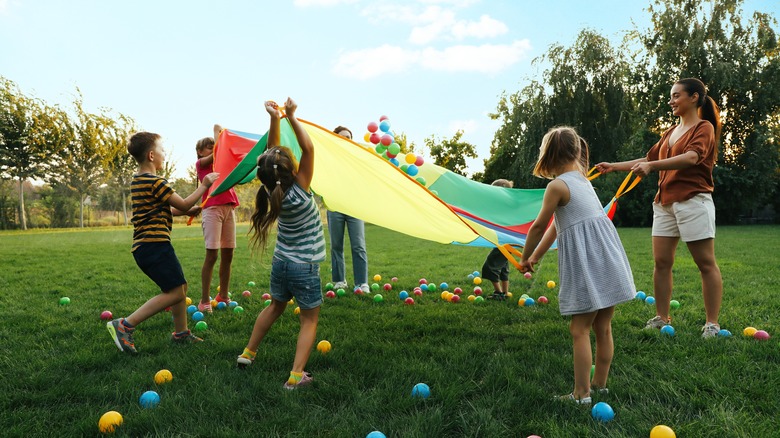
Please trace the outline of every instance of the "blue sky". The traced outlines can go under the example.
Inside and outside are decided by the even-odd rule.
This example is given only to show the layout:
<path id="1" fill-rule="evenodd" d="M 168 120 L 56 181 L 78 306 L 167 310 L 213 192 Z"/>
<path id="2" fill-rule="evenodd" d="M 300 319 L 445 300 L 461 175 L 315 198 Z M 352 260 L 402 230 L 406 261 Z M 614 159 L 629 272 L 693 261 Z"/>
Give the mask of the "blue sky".
<path id="1" fill-rule="evenodd" d="M 268 99 L 280 102 L 290 95 L 299 103 L 299 116 L 328 128 L 343 125 L 350 127 L 357 138 L 363 136 L 367 123 L 387 114 L 395 132 L 404 132 L 420 147 L 427 136 L 449 137 L 462 128 L 465 140 L 475 144 L 480 158 L 468 161 L 470 171 L 481 171 L 498 123 L 488 118 L 503 91 L 514 92 L 542 73 L 530 63 L 553 43 L 570 45 L 581 28 L 593 28 L 617 44 L 627 29 L 648 26 L 647 1 L 623 0 L 511 0 L 504 1 L 472 0 L 327 0 L 261 1 L 116 1 L 0 0 L 0 75 L 17 82 L 23 92 L 67 106 L 79 86 L 88 110 L 106 107 L 133 117 L 142 129 L 162 133 L 180 177 L 195 160 L 194 142 L 210 134 L 213 123 L 248 132 L 266 132 L 268 120 L 261 103 Z M 780 17 L 780 0 L 748 0 L 743 7 L 746 15 L 757 9 Z"/>

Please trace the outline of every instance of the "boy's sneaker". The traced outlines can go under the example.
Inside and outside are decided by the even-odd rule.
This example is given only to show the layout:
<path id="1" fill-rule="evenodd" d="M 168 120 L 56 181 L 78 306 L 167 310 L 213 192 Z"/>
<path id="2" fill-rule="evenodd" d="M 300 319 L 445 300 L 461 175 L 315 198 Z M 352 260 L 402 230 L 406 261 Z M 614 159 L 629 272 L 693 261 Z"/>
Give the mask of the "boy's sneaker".
<path id="1" fill-rule="evenodd" d="M 237 366 L 240 368 L 245 368 L 252 365 L 255 359 L 245 356 L 242 354 L 237 357 Z"/>
<path id="2" fill-rule="evenodd" d="M 646 325 L 643 329 L 659 329 L 659 331 L 662 327 L 671 323 L 671 318 L 668 319 L 670 320 L 665 321 L 659 316 L 655 316 L 655 317 L 647 321 Z"/>
<path id="3" fill-rule="evenodd" d="M 370 294 L 371 292 L 370 286 L 368 284 L 364 283 L 359 286 L 359 287 L 363 294 Z"/>
<path id="4" fill-rule="evenodd" d="M 702 338 L 712 338 L 717 336 L 720 330 L 720 326 L 718 324 L 707 322 L 702 328 Z"/>
<path id="5" fill-rule="evenodd" d="M 339 281 L 334 284 L 334 290 L 342 289 L 347 290 L 348 286 L 347 282 L 345 281 Z"/>
<path id="6" fill-rule="evenodd" d="M 609 392 L 608 388 L 591 388 L 590 392 L 591 396 L 595 394 L 602 395 L 602 396 L 607 395 L 608 395 Z"/>
<path id="7" fill-rule="evenodd" d="M 119 350 L 134 353 L 138 353 L 134 345 L 133 333 L 134 329 L 128 329 L 121 323 L 125 318 L 120 318 L 108 322 L 106 326 L 114 341 Z"/>
<path id="8" fill-rule="evenodd" d="M 572 392 L 571 394 L 555 397 L 556 401 L 569 402 L 574 402 L 575 404 L 588 406 L 592 403 L 592 399 L 590 396 L 581 398 L 580 399 L 576 399 Z"/>
<path id="9" fill-rule="evenodd" d="M 289 380 L 282 386 L 288 390 L 293 390 L 299 387 L 304 386 L 309 384 L 314 380 L 310 373 L 304 371 L 301 380 L 297 383 L 291 384 Z"/>
<path id="10" fill-rule="evenodd" d="M 488 296 L 488 299 L 499 300 L 497 301 L 502 301 L 506 300 L 506 294 L 502 292 L 494 291 L 494 293 Z"/>
<path id="11" fill-rule="evenodd" d="M 174 332 L 171 336 L 171 341 L 178 344 L 191 344 L 196 343 L 203 342 L 203 339 L 194 335 L 191 331 L 188 330 L 185 335 L 179 336 Z"/>
<path id="12" fill-rule="evenodd" d="M 210 303 L 199 303 L 197 307 L 199 311 L 204 312 L 206 312 L 212 315 L 213 311 Z"/>

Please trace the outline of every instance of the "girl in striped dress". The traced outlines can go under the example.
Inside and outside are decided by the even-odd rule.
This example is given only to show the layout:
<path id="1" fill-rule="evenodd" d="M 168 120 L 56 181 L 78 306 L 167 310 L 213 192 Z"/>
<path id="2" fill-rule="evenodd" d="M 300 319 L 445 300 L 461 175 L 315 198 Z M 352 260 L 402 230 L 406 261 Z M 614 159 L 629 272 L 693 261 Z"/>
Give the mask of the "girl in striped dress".
<path id="1" fill-rule="evenodd" d="M 635 288 L 631 269 L 615 227 L 605 213 L 592 186 L 585 176 L 588 160 L 587 143 L 571 127 L 558 127 L 550 130 L 543 138 L 539 158 L 534 171 L 535 176 L 552 179 L 545 191 L 542 208 L 536 220 L 529 230 L 522 258 L 523 270 L 530 272 L 557 237 L 559 268 L 559 306 L 562 315 L 571 316 L 570 331 L 573 338 L 574 378 L 574 390 L 560 399 L 573 401 L 579 404 L 591 404 L 591 390 L 605 393 L 608 374 L 614 351 L 611 324 L 615 305 L 631 300 L 635 295 Z M 592 362 L 590 335 L 591 328 L 596 334 L 596 365 L 592 380 L 588 380 Z M 554 214 L 554 223 L 547 227 Z"/>
<path id="2" fill-rule="evenodd" d="M 265 249 L 269 231 L 274 222 L 278 222 L 278 232 L 273 257 L 270 284 L 271 304 L 258 315 L 252 333 L 245 349 L 237 359 L 238 367 L 245 367 L 253 363 L 258 346 L 273 324 L 285 310 L 288 302 L 294 297 L 300 309 L 300 329 L 294 362 L 289 377 L 284 384 L 285 389 L 293 389 L 312 382 L 311 374 L 304 371 L 316 336 L 318 317 L 322 299 L 319 265 L 325 258 L 325 242 L 319 210 L 309 189 L 314 169 L 314 151 L 312 142 L 295 115 L 297 104 L 289 97 L 285 104 L 288 119 L 295 133 L 302 152 L 299 164 L 288 148 L 279 145 L 281 112 L 274 102 L 264 102 L 271 119 L 266 151 L 258 158 L 257 177 L 263 183 L 256 196 L 256 209 L 251 218 L 251 240 L 254 246 Z"/>

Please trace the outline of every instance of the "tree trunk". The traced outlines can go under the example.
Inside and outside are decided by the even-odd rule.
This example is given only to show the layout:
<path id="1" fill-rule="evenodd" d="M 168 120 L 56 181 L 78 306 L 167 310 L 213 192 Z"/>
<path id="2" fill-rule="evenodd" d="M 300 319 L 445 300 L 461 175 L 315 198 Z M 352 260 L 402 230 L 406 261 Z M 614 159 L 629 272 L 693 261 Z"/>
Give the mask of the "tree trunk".
<path id="1" fill-rule="evenodd" d="M 84 229 L 84 194 L 80 194 L 80 227 Z"/>
<path id="2" fill-rule="evenodd" d="M 122 204 L 123 207 L 124 221 L 125 226 L 127 226 L 129 222 L 128 218 L 127 205 L 127 199 L 125 193 L 126 192 L 121 192 Z"/>
<path id="3" fill-rule="evenodd" d="M 26 219 L 24 202 L 23 185 L 24 180 L 21 176 L 19 179 L 19 217 L 22 230 L 27 230 L 27 226 Z"/>

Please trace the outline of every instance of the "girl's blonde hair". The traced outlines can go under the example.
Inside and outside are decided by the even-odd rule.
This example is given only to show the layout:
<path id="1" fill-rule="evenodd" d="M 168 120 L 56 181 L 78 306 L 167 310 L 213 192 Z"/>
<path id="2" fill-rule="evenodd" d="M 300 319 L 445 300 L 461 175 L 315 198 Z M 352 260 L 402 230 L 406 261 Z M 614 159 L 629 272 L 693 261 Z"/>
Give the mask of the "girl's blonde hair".
<path id="1" fill-rule="evenodd" d="M 550 179 L 555 178 L 560 170 L 571 162 L 576 162 L 580 170 L 584 175 L 587 171 L 589 158 L 588 144 L 576 132 L 574 128 L 566 126 L 551 128 L 545 135 L 542 141 L 539 158 L 533 171 L 534 176 Z"/>
<path id="2" fill-rule="evenodd" d="M 267 150 L 258 158 L 256 175 L 262 184 L 257 193 L 255 210 L 251 217 L 250 240 L 252 247 L 256 249 L 260 247 L 264 253 L 266 247 L 266 242 L 270 228 L 278 218 L 281 211 L 282 203 L 285 194 L 295 181 L 295 177 L 297 173 L 298 164 L 290 149 L 280 146 L 275 146 Z"/>

